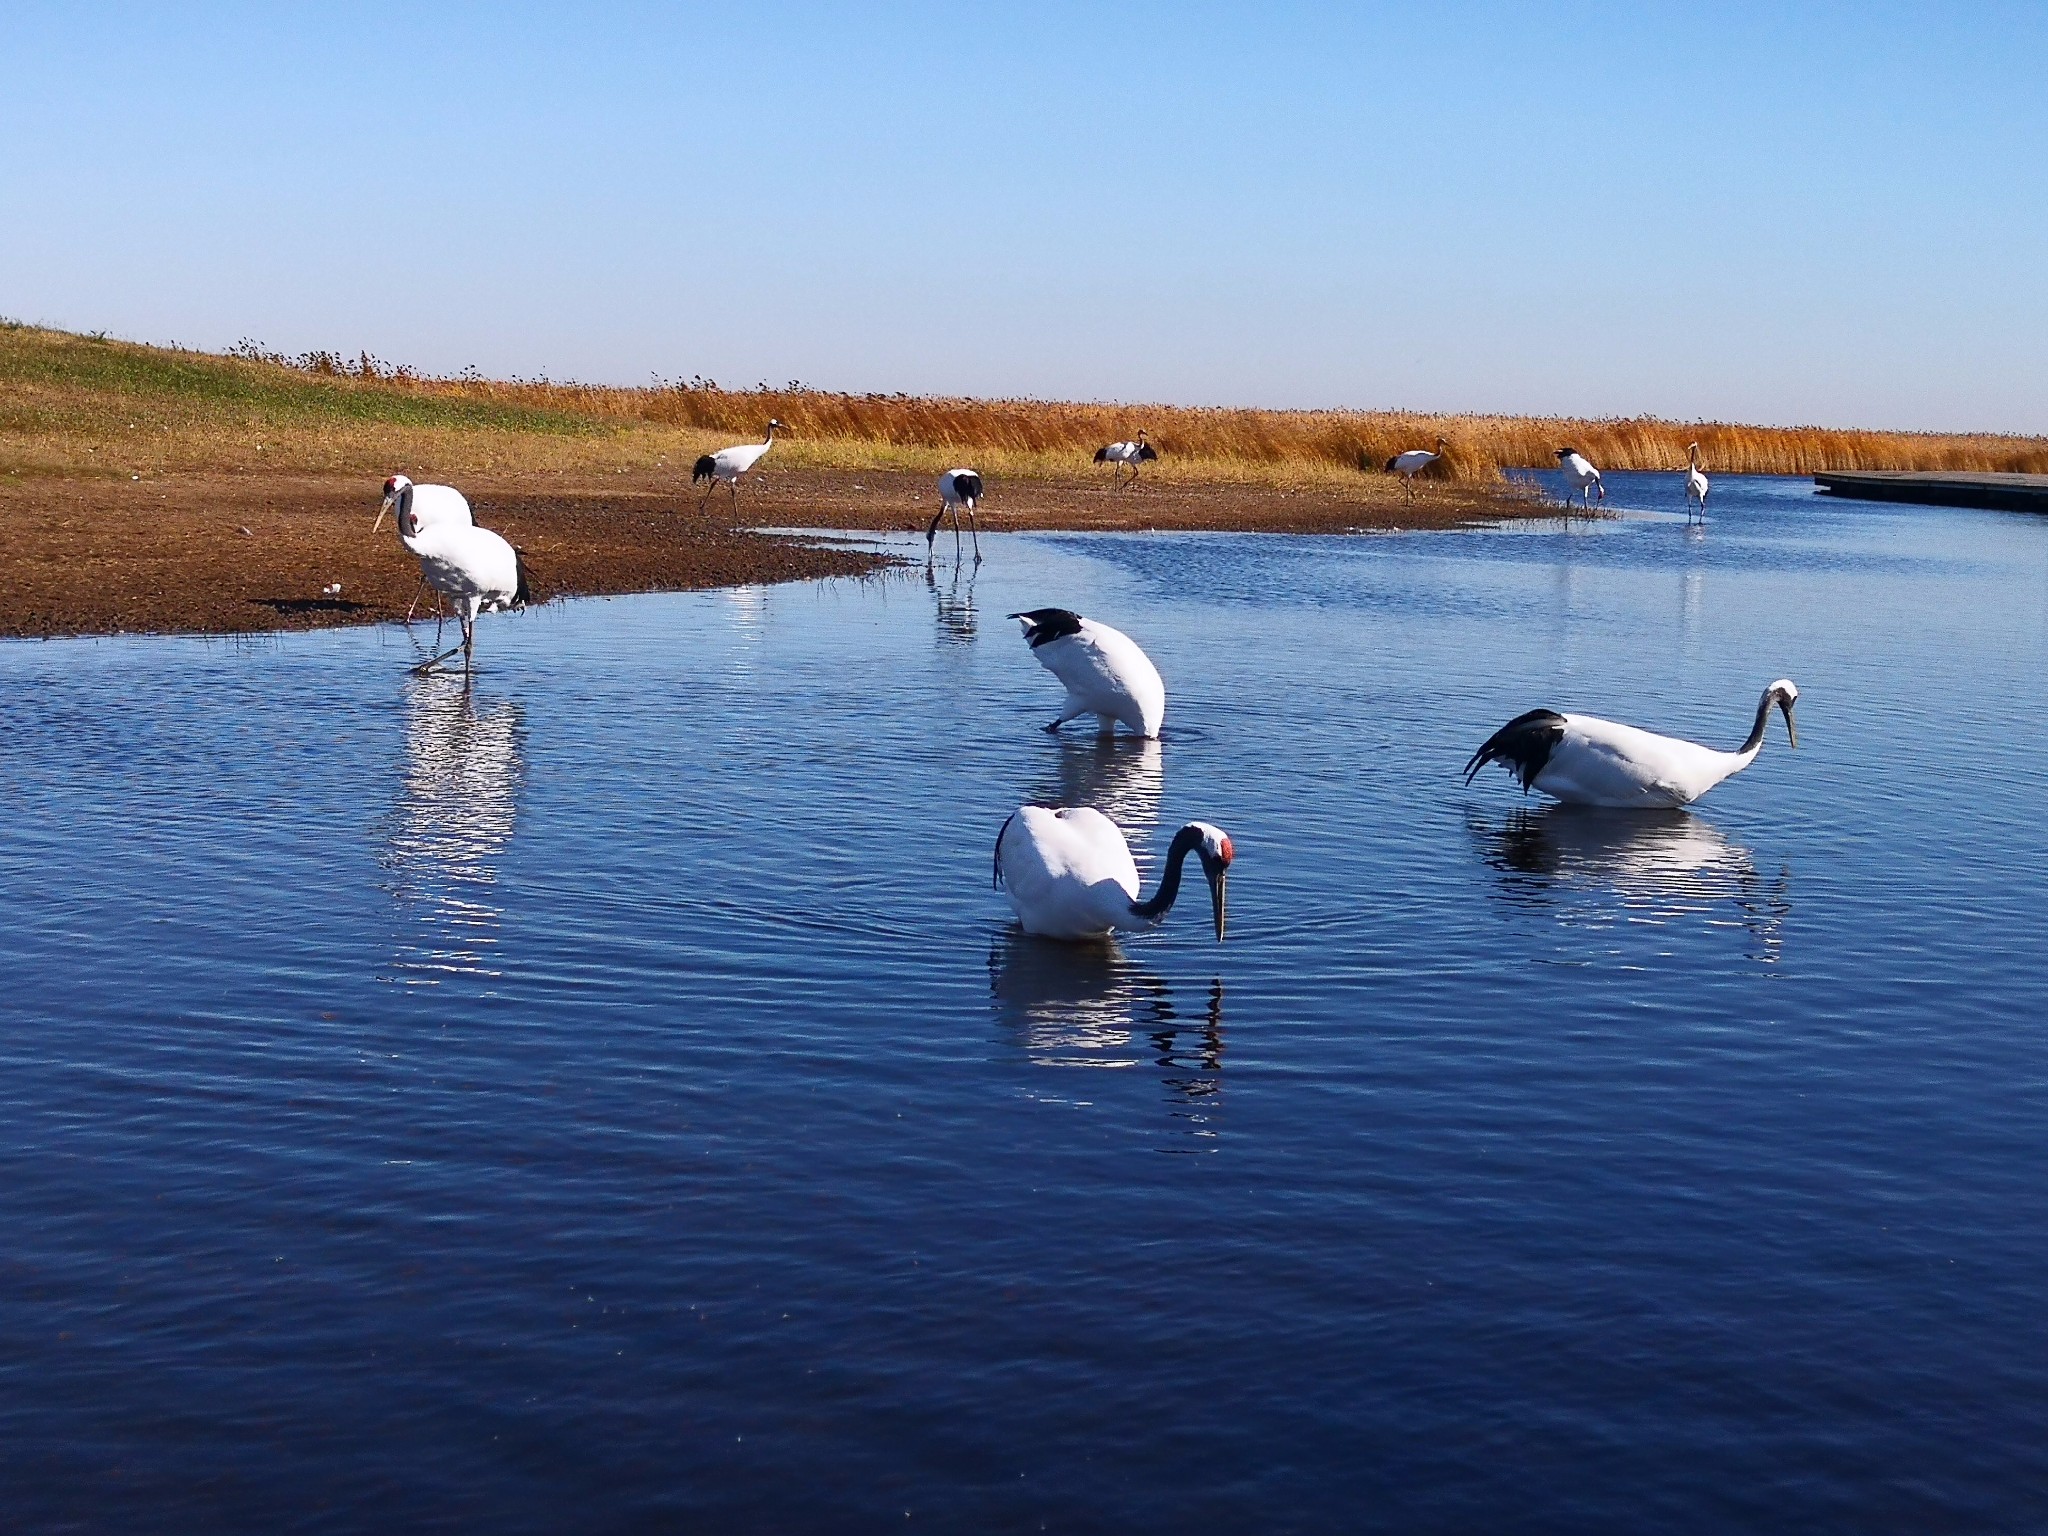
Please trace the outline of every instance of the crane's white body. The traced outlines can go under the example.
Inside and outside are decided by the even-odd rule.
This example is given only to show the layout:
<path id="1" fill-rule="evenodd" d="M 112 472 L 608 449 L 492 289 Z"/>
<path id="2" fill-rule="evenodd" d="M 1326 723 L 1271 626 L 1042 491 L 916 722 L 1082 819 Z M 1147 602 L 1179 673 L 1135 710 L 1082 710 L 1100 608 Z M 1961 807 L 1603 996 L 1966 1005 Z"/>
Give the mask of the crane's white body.
<path id="1" fill-rule="evenodd" d="M 978 472 L 970 468 L 959 467 L 941 473 L 937 482 L 942 501 L 941 509 L 928 526 L 927 533 L 928 561 L 931 555 L 938 526 L 950 513 L 956 544 L 956 564 L 960 556 L 960 511 L 966 509 L 972 532 L 975 558 L 978 564 L 981 559 L 978 544 L 978 523 L 975 516 L 975 509 L 984 492 L 984 484 Z"/>
<path id="2" fill-rule="evenodd" d="M 1167 700 L 1164 683 L 1156 667 L 1135 641 L 1109 625 L 1081 618 L 1076 632 L 1058 636 L 1031 647 L 1033 657 L 1066 687 L 1066 700 L 1052 729 L 1089 712 L 1097 715 L 1102 733 L 1111 733 L 1117 721 L 1143 737 L 1158 737 Z"/>
<path id="3" fill-rule="evenodd" d="M 755 465 L 773 446 L 772 437 L 763 443 L 732 446 L 712 454 L 712 477 L 719 481 L 730 485 Z"/>
<path id="4" fill-rule="evenodd" d="M 1439 437 L 1434 450 L 1408 450 L 1393 456 L 1386 462 L 1386 472 L 1403 475 L 1406 493 L 1412 499 L 1414 477 L 1436 463 L 1448 446 L 1446 440 Z"/>
<path id="5" fill-rule="evenodd" d="M 464 495 L 453 487 L 435 484 L 416 485 L 403 475 L 395 475 L 386 480 L 385 499 L 373 524 L 373 533 L 380 527 L 385 511 L 395 505 L 399 497 L 409 494 L 407 501 L 417 526 L 424 528 L 438 526 L 472 526 L 474 522 L 472 511 Z M 410 624 L 421 593 L 429 585 L 423 576 L 404 621 Z M 441 619 L 441 595 L 436 592 L 437 636 Z"/>
<path id="6" fill-rule="evenodd" d="M 1095 809 L 1026 806 L 1005 826 L 997 850 L 997 863 L 1008 899 L 1022 927 L 1029 933 L 1066 940 L 1099 937 L 1115 930 L 1142 931 L 1157 925 L 1132 911 L 1139 894 L 1138 872 L 1124 835 L 1109 818 Z"/>
<path id="7" fill-rule="evenodd" d="M 1593 716 L 1533 710 L 1511 721 L 1480 747 L 1467 766 L 1467 782 L 1489 762 L 1500 762 L 1520 780 L 1525 791 L 1533 788 L 1565 804 L 1624 809 L 1670 809 L 1689 805 L 1727 778 L 1751 765 L 1762 748 L 1769 711 L 1775 706 L 1783 712 L 1791 745 L 1798 746 L 1793 711 L 1799 689 L 1788 679 L 1778 679 L 1762 692 L 1749 738 L 1735 751 L 1723 751 Z"/>
<path id="8" fill-rule="evenodd" d="M 1043 937 L 1072 940 L 1100 938 L 1117 931 L 1144 932 L 1162 923 L 1180 887 L 1182 863 L 1191 852 L 1199 857 L 1211 886 L 1218 940 L 1224 932 L 1223 880 L 1235 853 L 1222 829 L 1200 822 L 1184 825 L 1176 835 L 1158 893 L 1148 902 L 1140 903 L 1137 870 L 1124 835 L 1109 818 L 1096 809 L 1023 806 L 1003 825 L 995 852 L 995 875 L 1025 931 Z"/>
<path id="9" fill-rule="evenodd" d="M 1141 431 L 1136 440 L 1110 443 L 1099 449 L 1095 455 L 1095 463 L 1110 463 L 1113 468 L 1113 479 L 1121 485 L 1124 467 L 1131 469 L 1131 483 L 1137 478 L 1140 465 L 1144 462 L 1157 460 L 1158 453 L 1148 445 L 1146 432 Z"/>
<path id="10" fill-rule="evenodd" d="M 705 501 L 721 482 L 728 486 L 736 508 L 738 481 L 774 446 L 774 432 L 783 426 L 778 420 L 769 422 L 763 441 L 757 444 L 734 445 L 700 457 L 693 466 L 692 481 L 706 480 Z"/>
<path id="11" fill-rule="evenodd" d="M 938 478 L 938 487 L 942 500 L 942 510 L 956 514 L 963 508 L 971 512 L 978 504 L 982 491 L 981 476 L 973 469 L 962 467 L 943 472 Z"/>
<path id="12" fill-rule="evenodd" d="M 1589 509 L 1596 493 L 1604 501 L 1604 484 L 1599 470 L 1581 454 L 1575 451 L 1565 450 L 1559 454 L 1559 465 L 1565 479 L 1568 502 L 1575 496 L 1582 497 Z"/>
<path id="13" fill-rule="evenodd" d="M 1534 788 L 1564 803 L 1617 808 L 1673 808 L 1688 805 L 1727 778 L 1750 765 L 1761 746 L 1731 753 L 1593 716 L 1565 714 L 1565 734 L 1533 782 Z"/>
<path id="14" fill-rule="evenodd" d="M 1695 507 L 1703 515 L 1705 501 L 1709 491 L 1709 479 L 1700 469 L 1698 463 L 1698 444 L 1692 444 L 1690 450 L 1690 463 L 1685 479 L 1686 494 L 1689 512 Z"/>

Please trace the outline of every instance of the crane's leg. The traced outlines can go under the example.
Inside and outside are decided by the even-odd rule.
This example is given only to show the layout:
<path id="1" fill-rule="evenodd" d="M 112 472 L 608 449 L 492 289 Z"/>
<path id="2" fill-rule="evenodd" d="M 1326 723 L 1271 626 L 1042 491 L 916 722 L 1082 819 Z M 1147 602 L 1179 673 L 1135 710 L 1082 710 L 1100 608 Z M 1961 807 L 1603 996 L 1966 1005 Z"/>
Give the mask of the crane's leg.
<path id="1" fill-rule="evenodd" d="M 1066 723 L 1090 711 L 1088 707 L 1077 700 L 1070 694 L 1067 701 L 1067 706 L 1059 716 L 1045 727 L 1046 732 L 1056 733 Z"/>
<path id="2" fill-rule="evenodd" d="M 982 556 L 978 544 L 978 524 L 974 505 L 970 502 L 967 507 L 975 557 L 978 566 L 982 561 Z"/>
<path id="3" fill-rule="evenodd" d="M 414 675 L 424 675 L 430 673 L 440 664 L 456 654 L 464 648 L 461 644 L 440 653 L 410 669 Z"/>
<path id="4" fill-rule="evenodd" d="M 956 554 L 956 570 L 960 563 L 962 556 L 962 547 L 961 528 L 959 514 L 959 505 L 955 503 L 950 506 L 952 532 L 955 536 Z"/>
<path id="5" fill-rule="evenodd" d="M 474 672 L 473 655 L 474 621 L 473 615 L 465 615 L 463 619 L 463 643 L 462 648 L 465 665 L 465 673 Z"/>

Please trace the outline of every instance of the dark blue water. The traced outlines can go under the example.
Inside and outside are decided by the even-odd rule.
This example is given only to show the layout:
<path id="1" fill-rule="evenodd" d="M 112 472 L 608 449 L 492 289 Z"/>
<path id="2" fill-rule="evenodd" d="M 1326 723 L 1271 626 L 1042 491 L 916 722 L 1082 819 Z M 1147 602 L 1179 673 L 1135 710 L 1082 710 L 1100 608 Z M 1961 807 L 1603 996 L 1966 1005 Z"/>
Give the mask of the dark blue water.
<path id="1" fill-rule="evenodd" d="M 1706 530 L 1683 527 L 1677 477 L 1611 477 L 1611 504 L 1670 514 L 1445 536 L 991 538 L 982 573 L 561 605 L 481 625 L 481 678 L 412 680 L 401 632 L 0 646 L 0 1505 L 13 1529 L 954 1530 L 2020 1531 L 2048 1526 L 2048 1044 L 2040 979 L 2048 857 L 2039 786 L 2048 737 L 2048 525 L 2017 515 L 1816 502 L 1800 482 L 1718 480 Z M 996 827 L 1024 799 L 1097 802 L 1126 823 L 1146 871 L 1181 820 L 1213 819 L 1237 842 L 1228 943 L 1196 911 L 1098 954 L 1019 939 L 988 879 Z M 1688 815 L 1635 819 L 1543 811 L 1495 771 L 1467 790 L 1457 770 L 1509 715 L 1553 703 L 1733 745 L 1774 676 L 1800 683 L 1801 751 L 1782 740 Z M 1150 648 L 1170 686 L 1167 740 L 1152 749 L 1043 736 L 1059 694 L 1000 615 L 1057 602 L 1124 626 Z"/>

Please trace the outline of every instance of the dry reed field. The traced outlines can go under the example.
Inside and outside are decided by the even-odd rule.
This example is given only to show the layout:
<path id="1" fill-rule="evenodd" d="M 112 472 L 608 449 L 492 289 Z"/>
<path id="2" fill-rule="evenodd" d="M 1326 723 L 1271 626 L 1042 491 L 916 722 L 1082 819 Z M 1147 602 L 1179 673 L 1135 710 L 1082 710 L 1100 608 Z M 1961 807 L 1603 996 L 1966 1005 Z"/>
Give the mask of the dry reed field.
<path id="1" fill-rule="evenodd" d="M 989 477 L 1066 478 L 1088 473 L 1094 448 L 1145 428 L 1163 457 L 1145 473 L 1158 483 L 1360 485 L 1394 453 L 1447 438 L 1451 447 L 1433 476 L 1483 488 L 1513 467 L 1551 467 L 1557 446 L 1575 446 L 1604 468 L 1677 469 L 1696 439 L 1709 472 L 1808 474 L 1821 469 L 1926 469 L 2048 472 L 2048 439 L 1680 422 L 1346 411 L 1285 411 L 835 394 L 797 387 L 730 390 L 702 380 L 632 389 L 530 380 L 428 377 L 369 358 L 320 353 L 284 358 L 247 343 L 228 355 L 144 346 L 11 324 L 0 327 L 0 470 L 16 475 L 250 471 L 361 472 L 365 465 L 406 464 L 417 474 L 682 473 L 700 451 L 757 437 L 771 415 L 789 424 L 773 460 L 779 468 L 934 472 L 968 458 Z"/>

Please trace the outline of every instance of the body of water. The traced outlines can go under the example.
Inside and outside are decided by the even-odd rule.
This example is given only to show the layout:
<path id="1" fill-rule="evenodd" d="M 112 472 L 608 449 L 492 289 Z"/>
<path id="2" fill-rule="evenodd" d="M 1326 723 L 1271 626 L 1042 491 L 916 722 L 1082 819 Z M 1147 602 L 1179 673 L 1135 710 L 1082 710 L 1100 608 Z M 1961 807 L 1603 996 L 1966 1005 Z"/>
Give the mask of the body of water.
<path id="1" fill-rule="evenodd" d="M 2019 515 L 1816 501 L 1805 482 L 1717 478 L 1705 529 L 1684 526 L 1678 477 L 1610 475 L 1612 519 L 1427 536 L 992 536 L 980 572 L 564 604 L 479 624 L 482 676 L 410 678 L 402 631 L 0 645 L 0 1503 L 14 1529 L 953 1530 L 2016 1531 L 2048 1526 L 2048 1058 L 2040 981 L 2048 855 L 2040 792 L 2048 702 L 2048 524 Z M 1160 933 L 1093 950 L 1021 938 L 988 877 L 996 828 L 1020 801 L 1097 804 L 1125 825 L 1148 883 L 1174 826 L 1200 817 L 1234 838 L 1230 940 L 1214 943 L 1200 889 Z M 1687 813 L 1642 817 L 1545 809 L 1496 769 L 1463 787 L 1465 757 L 1509 716 L 1551 704 L 1734 746 L 1766 682 L 1796 679 L 1801 730 Z M 1002 614 L 1065 605 L 1131 632 L 1168 680 L 1164 741 L 1045 736 L 1060 695 Z"/>

